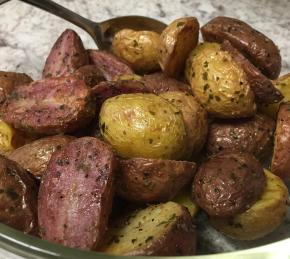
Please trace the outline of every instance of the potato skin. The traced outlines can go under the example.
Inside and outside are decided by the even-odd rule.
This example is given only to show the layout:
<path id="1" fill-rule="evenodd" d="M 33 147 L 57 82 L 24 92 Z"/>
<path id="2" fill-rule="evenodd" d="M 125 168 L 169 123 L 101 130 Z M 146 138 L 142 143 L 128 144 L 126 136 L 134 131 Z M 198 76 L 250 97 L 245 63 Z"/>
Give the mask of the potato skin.
<path id="1" fill-rule="evenodd" d="M 211 218 L 211 222 L 216 229 L 229 236 L 232 238 L 240 240 L 252 240 L 260 238 L 274 231 L 283 221 L 287 212 L 287 203 L 289 195 L 287 188 L 281 179 L 265 169 L 266 181 L 266 186 L 260 198 L 246 211 L 228 219 Z"/>
<path id="2" fill-rule="evenodd" d="M 91 121 L 95 113 L 95 103 L 91 96 L 91 92 L 85 82 L 73 76 L 64 77 L 50 78 L 33 82 L 29 84 L 18 86 L 6 101 L 3 107 L 3 120 L 11 125 L 15 128 L 29 133 L 43 135 L 52 135 L 62 133 L 72 132 L 84 126 Z"/>
<path id="3" fill-rule="evenodd" d="M 160 37 L 158 33 L 151 31 L 137 31 L 130 29 L 122 29 L 114 35 L 112 43 L 112 50 L 114 54 L 120 57 L 128 62 L 132 67 L 135 71 L 143 73 L 146 72 L 150 72 L 159 69 L 158 58 L 158 49 L 160 45 Z"/>
<path id="4" fill-rule="evenodd" d="M 281 68 L 281 58 L 279 50 L 272 40 L 260 32 L 254 29 L 246 23 L 234 18 L 220 16 L 213 19 L 206 24 L 201 28 L 201 32 L 204 39 L 206 41 L 222 43 L 224 40 L 228 40 L 250 60 L 261 72 L 271 79 L 276 79 L 279 75 Z"/>
<path id="5" fill-rule="evenodd" d="M 250 154 L 238 152 L 221 152 L 202 164 L 199 168 L 194 179 L 193 188 L 193 196 L 198 205 L 207 212 L 210 216 L 221 217 L 229 217 L 247 210 L 253 203 L 257 201 L 262 193 L 265 186 L 265 175 L 262 167 L 256 159 Z"/>
<path id="6" fill-rule="evenodd" d="M 196 164 L 192 162 L 167 160 L 160 159 L 132 158 L 134 159 L 122 160 L 120 162 L 120 170 L 116 178 L 117 185 L 116 192 L 123 198 L 130 201 L 142 203 L 159 202 L 169 201 L 171 199 L 186 185 L 193 179 L 196 169 Z"/>
<path id="7" fill-rule="evenodd" d="M 36 140 L 17 149 L 8 155 L 8 158 L 16 162 L 36 177 L 40 179 L 45 172 L 50 159 L 52 155 L 55 151 L 60 150 L 64 146 L 76 138 L 71 136 L 59 135 L 54 136 L 43 138 Z"/>
<path id="8" fill-rule="evenodd" d="M 271 171 L 277 175 L 285 181 L 290 181 L 290 103 L 288 102 L 286 103 L 282 103 L 280 106 L 277 118 L 277 123 L 275 135 L 274 146 L 274 150 L 271 165 Z"/>
<path id="9" fill-rule="evenodd" d="M 0 105 L 2 105 L 14 89 L 19 85 L 31 83 L 33 81 L 31 77 L 23 73 L 10 72 L 6 71 L 0 71 Z"/>
<path id="10" fill-rule="evenodd" d="M 91 137 L 82 137 L 71 142 L 59 151 L 54 152 L 50 160 L 40 186 L 38 201 L 38 216 L 41 233 L 43 239 L 70 247 L 85 249 L 95 249 L 99 244 L 103 237 L 107 227 L 108 218 L 111 211 L 112 203 L 114 192 L 114 176 L 117 163 L 113 152 L 110 146 L 95 138 Z"/>
<path id="11" fill-rule="evenodd" d="M 76 71 L 74 74 L 76 77 L 82 80 L 84 80 L 87 86 L 92 87 L 103 81 L 105 81 L 105 78 L 102 71 L 95 65 L 85 65 L 76 70 Z"/>
<path id="12" fill-rule="evenodd" d="M 158 95 L 158 94 L 169 91 L 180 91 L 185 92 L 190 94 L 192 93 L 189 85 L 188 85 L 168 76 L 161 72 L 151 73 L 153 74 L 144 75 L 142 79 L 147 89 L 151 92 Z"/>
<path id="13" fill-rule="evenodd" d="M 193 96 L 183 92 L 179 92 L 175 91 L 176 92 L 166 92 L 159 95 L 164 98 L 181 110 L 183 117 L 186 129 L 188 141 L 187 140 L 188 152 L 188 158 L 192 158 L 200 152 L 204 145 L 206 141 L 208 131 L 208 127 L 207 114 L 204 108 L 200 104 Z"/>
<path id="14" fill-rule="evenodd" d="M 158 58 L 160 66 L 165 74 L 171 77 L 178 77 L 184 68 L 185 62 L 190 52 L 196 47 L 198 43 L 199 33 L 199 25 L 198 20 L 194 17 L 186 17 L 175 20 L 166 27 L 164 31 L 160 34 L 161 43 L 159 47 L 159 54 Z"/>
<path id="15" fill-rule="evenodd" d="M 195 227 L 193 226 L 191 216 L 186 208 L 174 202 L 168 202 L 162 204 L 152 205 L 142 210 L 137 211 L 124 216 L 112 224 L 105 244 L 101 251 L 110 254 L 116 255 L 139 256 L 149 255 L 154 256 L 163 256 L 192 255 L 195 253 L 196 241 L 196 236 Z"/>
<path id="16" fill-rule="evenodd" d="M 15 162 L 8 159 L 1 155 L 0 156 L 0 187 L 1 191 L 0 204 L 0 222 L 6 224 L 10 226 L 26 233 L 36 234 L 37 220 L 37 197 L 38 187 L 34 179 L 19 165 Z"/>
<path id="17" fill-rule="evenodd" d="M 253 118 L 246 119 L 232 120 L 223 121 L 223 120 L 213 122 L 209 128 L 209 132 L 207 140 L 206 149 L 208 155 L 212 155 L 217 153 L 223 150 L 237 150 L 253 154 L 256 158 L 266 158 L 269 154 L 271 150 L 273 137 L 275 129 L 275 121 L 269 117 L 265 115 L 257 113 Z"/>
<path id="18" fill-rule="evenodd" d="M 229 53 L 221 50 L 219 44 L 206 42 L 199 45 L 190 55 L 187 61 L 186 66 L 185 75 L 192 88 L 194 95 L 198 98 L 201 103 L 212 116 L 222 118 L 232 118 L 251 117 L 256 112 L 256 105 L 254 101 L 254 95 L 247 82 L 245 73 L 238 64 L 234 61 Z"/>
<path id="19" fill-rule="evenodd" d="M 46 78 L 62 76 L 67 76 L 76 71 L 80 67 L 88 64 L 89 60 L 85 49 L 83 45 L 82 41 L 76 32 L 70 29 L 66 29 L 59 37 L 55 43 L 48 56 L 46 60 L 45 65 L 43 71 L 43 78 Z"/>
<path id="20" fill-rule="evenodd" d="M 278 89 L 274 87 L 272 81 L 265 76 L 246 58 L 235 48 L 233 46 L 229 41 L 224 41 L 221 46 L 221 49 L 230 53 L 234 61 L 241 66 L 245 73 L 247 78 L 247 81 L 255 95 L 256 101 L 264 104 L 275 103 L 279 102 L 283 99 L 283 95 Z"/>
<path id="21" fill-rule="evenodd" d="M 116 151 L 118 155 L 124 158 L 142 157 L 147 158 L 153 158 L 172 159 L 176 160 L 181 159 L 185 156 L 186 148 L 186 131 L 181 111 L 164 99 L 154 94 L 140 94 L 126 94 L 107 99 L 103 104 L 100 112 L 99 121 L 102 136 L 107 142 L 111 144 Z"/>

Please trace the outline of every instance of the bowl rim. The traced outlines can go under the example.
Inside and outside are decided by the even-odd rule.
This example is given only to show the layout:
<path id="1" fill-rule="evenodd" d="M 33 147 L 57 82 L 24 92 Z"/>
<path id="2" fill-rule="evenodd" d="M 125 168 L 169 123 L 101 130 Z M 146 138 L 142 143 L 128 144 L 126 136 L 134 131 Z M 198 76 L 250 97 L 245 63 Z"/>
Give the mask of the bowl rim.
<path id="1" fill-rule="evenodd" d="M 78 258 L 86 259 L 101 258 L 112 259 L 116 258 L 129 259 L 133 258 L 129 256 L 122 256 L 110 255 L 98 252 L 87 251 L 66 247 L 43 240 L 34 236 L 28 235 L 21 232 L 10 227 L 0 223 L 0 248 L 25 258 L 38 259 L 80 259 Z M 245 254 L 249 258 L 289 258 L 290 254 L 290 238 L 279 241 L 270 244 L 248 249 L 218 254 L 204 255 L 182 256 L 185 259 L 202 259 L 209 258 L 207 259 L 218 258 L 245 258 Z M 176 258 L 178 257 L 167 256 L 165 257 L 148 256 L 136 256 L 135 259 Z"/>

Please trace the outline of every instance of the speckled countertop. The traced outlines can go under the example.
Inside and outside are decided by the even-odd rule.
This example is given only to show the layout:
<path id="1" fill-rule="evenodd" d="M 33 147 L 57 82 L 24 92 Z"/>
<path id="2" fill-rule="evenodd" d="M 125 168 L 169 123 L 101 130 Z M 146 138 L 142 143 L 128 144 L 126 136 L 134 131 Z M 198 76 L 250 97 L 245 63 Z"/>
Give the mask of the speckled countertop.
<path id="1" fill-rule="evenodd" d="M 75 11 L 84 16 L 93 20 L 100 21 L 115 16 L 136 14 L 154 17 L 168 23 L 174 19 L 183 16 L 196 16 L 202 25 L 216 15 L 225 15 L 239 18 L 249 23 L 257 29 L 260 30 L 274 40 L 281 50 L 283 61 L 283 72 L 290 71 L 290 53 L 288 48 L 290 45 L 290 15 L 289 17 L 290 4 L 290 0 L 280 0 L 276 1 L 264 0 L 242 0 L 238 1 L 228 0 L 216 1 L 212 0 L 138 0 L 120 0 L 116 1 L 112 0 L 57 0 L 55 1 Z M 46 57 L 53 43 L 58 36 L 65 28 L 70 27 L 76 29 L 82 37 L 86 47 L 95 48 L 94 43 L 86 33 L 72 25 L 56 17 L 16 0 L 13 0 L 0 7 L 0 69 L 22 71 L 32 75 L 35 79 L 39 77 Z"/>
<path id="2" fill-rule="evenodd" d="M 220 15 L 225 15 L 241 19 L 249 23 L 254 27 L 269 36 L 280 48 L 283 60 L 283 73 L 290 72 L 290 52 L 288 48 L 290 47 L 290 0 L 238 0 L 240 1 L 226 0 L 216 1 L 210 0 L 117 0 L 54 0 L 86 17 L 97 21 L 101 21 L 114 16 L 129 15 L 144 15 L 159 19 L 167 23 L 178 17 L 187 16 L 196 16 L 202 25 L 213 17 Z M 69 27 L 74 29 L 79 33 L 87 48 L 95 48 L 94 43 L 86 33 L 74 26 L 56 17 L 16 0 L 13 0 L 0 7 L 0 70 L 20 71 L 29 74 L 35 79 L 40 78 L 41 71 L 46 57 L 55 40 L 65 28 Z M 230 240 L 220 236 L 218 233 L 211 230 L 211 240 L 206 242 L 215 242 L 215 252 L 224 250 L 231 251 L 240 248 L 252 247 L 270 242 L 271 238 L 278 240 L 289 235 L 290 229 L 290 224 L 288 224 L 288 228 L 282 227 L 273 235 L 268 237 L 268 240 L 262 240 L 257 243 L 238 244 Z M 20 258 L 4 252 L 0 247 L 0 259 Z M 203 230 L 206 234 L 207 229 Z"/>

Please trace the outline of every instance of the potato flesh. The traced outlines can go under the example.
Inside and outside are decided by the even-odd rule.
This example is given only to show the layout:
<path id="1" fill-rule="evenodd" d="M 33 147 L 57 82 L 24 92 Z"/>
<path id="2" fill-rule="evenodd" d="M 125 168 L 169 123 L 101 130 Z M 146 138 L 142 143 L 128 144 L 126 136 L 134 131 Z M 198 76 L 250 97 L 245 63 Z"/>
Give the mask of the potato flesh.
<path id="1" fill-rule="evenodd" d="M 106 100 L 102 106 L 100 113 L 100 125 L 101 133 L 105 140 L 111 144 L 120 156 L 126 158 L 141 157 L 145 158 L 182 159 L 186 151 L 186 132 L 181 111 L 161 97 L 151 94 L 124 94 Z"/>
<path id="2" fill-rule="evenodd" d="M 260 199 L 255 203 L 246 211 L 237 215 L 230 219 L 224 219 L 212 218 L 211 222 L 218 230 L 235 239 L 244 240 L 253 240 L 264 236 L 275 230 L 283 221 L 287 211 L 287 207 L 286 203 L 289 195 L 287 188 L 281 179 L 267 170 L 265 170 L 267 180 L 265 189 Z"/>
<path id="3" fill-rule="evenodd" d="M 12 144 L 14 133 L 14 131 L 12 127 L 6 123 L 4 121 L 0 120 L 0 152 L 1 154 L 5 154 L 7 152 L 15 150 Z"/>
<path id="4" fill-rule="evenodd" d="M 113 227 L 109 230 L 109 236 L 112 237 L 102 250 L 102 252 L 109 253 L 107 254 L 122 255 L 131 254 L 135 252 L 135 250 L 142 250 L 150 247 L 152 243 L 156 240 L 165 236 L 168 230 L 170 230 L 175 223 L 178 218 L 183 212 L 180 205 L 176 203 L 172 202 L 168 202 L 163 204 L 157 205 L 153 205 L 137 212 L 132 213 L 128 216 L 128 220 L 125 220 L 125 225 L 124 223 Z"/>
<path id="5" fill-rule="evenodd" d="M 199 208 L 195 202 L 191 199 L 191 194 L 189 190 L 182 190 L 172 201 L 184 206 L 185 207 L 187 208 L 189 212 L 192 217 L 196 216 L 199 210 Z"/>
<path id="6" fill-rule="evenodd" d="M 128 62 L 136 72 L 149 72 L 155 70 L 159 68 L 158 61 L 158 48 L 160 44 L 160 36 L 156 32 L 150 31 L 136 31 L 129 29 L 123 29 L 117 33 L 114 37 L 112 44 L 112 49 L 114 54 L 122 58 Z"/>
<path id="7" fill-rule="evenodd" d="M 246 80 L 246 76 L 244 72 L 232 59 L 229 53 L 220 50 L 220 45 L 216 43 L 207 43 L 207 42 L 199 45 L 190 55 L 187 61 L 186 66 L 185 75 L 192 88 L 193 92 L 203 105 L 212 116 L 223 118 L 233 118 L 250 117 L 256 112 L 256 105 L 254 101 L 254 95 L 249 85 Z"/>

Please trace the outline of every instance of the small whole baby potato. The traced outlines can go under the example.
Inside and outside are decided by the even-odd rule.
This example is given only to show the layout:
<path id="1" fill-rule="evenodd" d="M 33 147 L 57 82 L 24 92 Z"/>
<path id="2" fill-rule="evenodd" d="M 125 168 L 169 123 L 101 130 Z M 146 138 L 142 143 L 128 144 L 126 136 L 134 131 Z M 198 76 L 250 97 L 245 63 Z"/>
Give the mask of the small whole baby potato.
<path id="1" fill-rule="evenodd" d="M 229 236 L 235 239 L 242 240 L 252 240 L 263 237 L 276 229 L 283 221 L 286 215 L 287 209 L 287 202 L 289 194 L 287 188 L 281 179 L 267 170 L 265 170 L 266 180 L 266 186 L 261 196 L 249 209 L 242 213 L 226 219 L 216 218 L 211 218 L 211 222 L 216 229 Z"/>
<path id="2" fill-rule="evenodd" d="M 190 55 L 186 63 L 185 75 L 192 88 L 194 95 L 198 98 L 201 103 L 212 116 L 222 118 L 234 118 L 249 117 L 255 114 L 256 109 L 256 105 L 254 101 L 254 95 L 246 79 L 246 75 L 240 66 L 234 61 L 229 53 L 220 49 L 220 45 L 216 43 L 208 43 L 206 42 L 199 45 Z"/>
<path id="3" fill-rule="evenodd" d="M 128 62 L 136 72 L 141 72 L 141 73 L 153 71 L 159 69 L 158 58 L 158 50 L 160 43 L 160 37 L 158 33 L 151 31 L 137 31 L 129 29 L 124 29 L 116 33 L 113 40 L 112 45 L 112 49 L 114 54 L 122 58 Z"/>
<path id="4" fill-rule="evenodd" d="M 99 124 L 102 136 L 107 142 L 111 144 L 119 156 L 126 158 L 140 157 L 147 158 L 158 158 L 178 160 L 184 158 L 186 151 L 186 143 L 187 139 L 186 130 L 183 119 L 182 112 L 176 107 L 161 97 L 153 94 L 145 94 L 138 93 L 134 94 L 125 94 L 107 99 L 102 105 L 99 118 Z"/>
<path id="5" fill-rule="evenodd" d="M 193 196 L 198 205 L 209 214 L 208 215 L 215 217 L 227 218 L 246 211 L 250 206 L 258 200 L 264 189 L 265 185 L 265 175 L 262 167 L 258 161 L 251 155 L 246 153 L 230 151 L 218 153 L 217 155 L 210 157 L 208 161 L 204 162 L 199 168 L 195 176 L 193 184 Z"/>
<path id="6" fill-rule="evenodd" d="M 208 127 L 207 114 L 205 110 L 196 99 L 196 98 L 189 94 L 179 91 L 172 92 L 166 92 L 159 95 L 164 98 L 170 102 L 183 112 L 182 113 L 185 124 L 188 140 L 187 144 L 188 146 L 188 159 L 199 153 L 200 150 L 202 149 L 207 137 Z"/>

